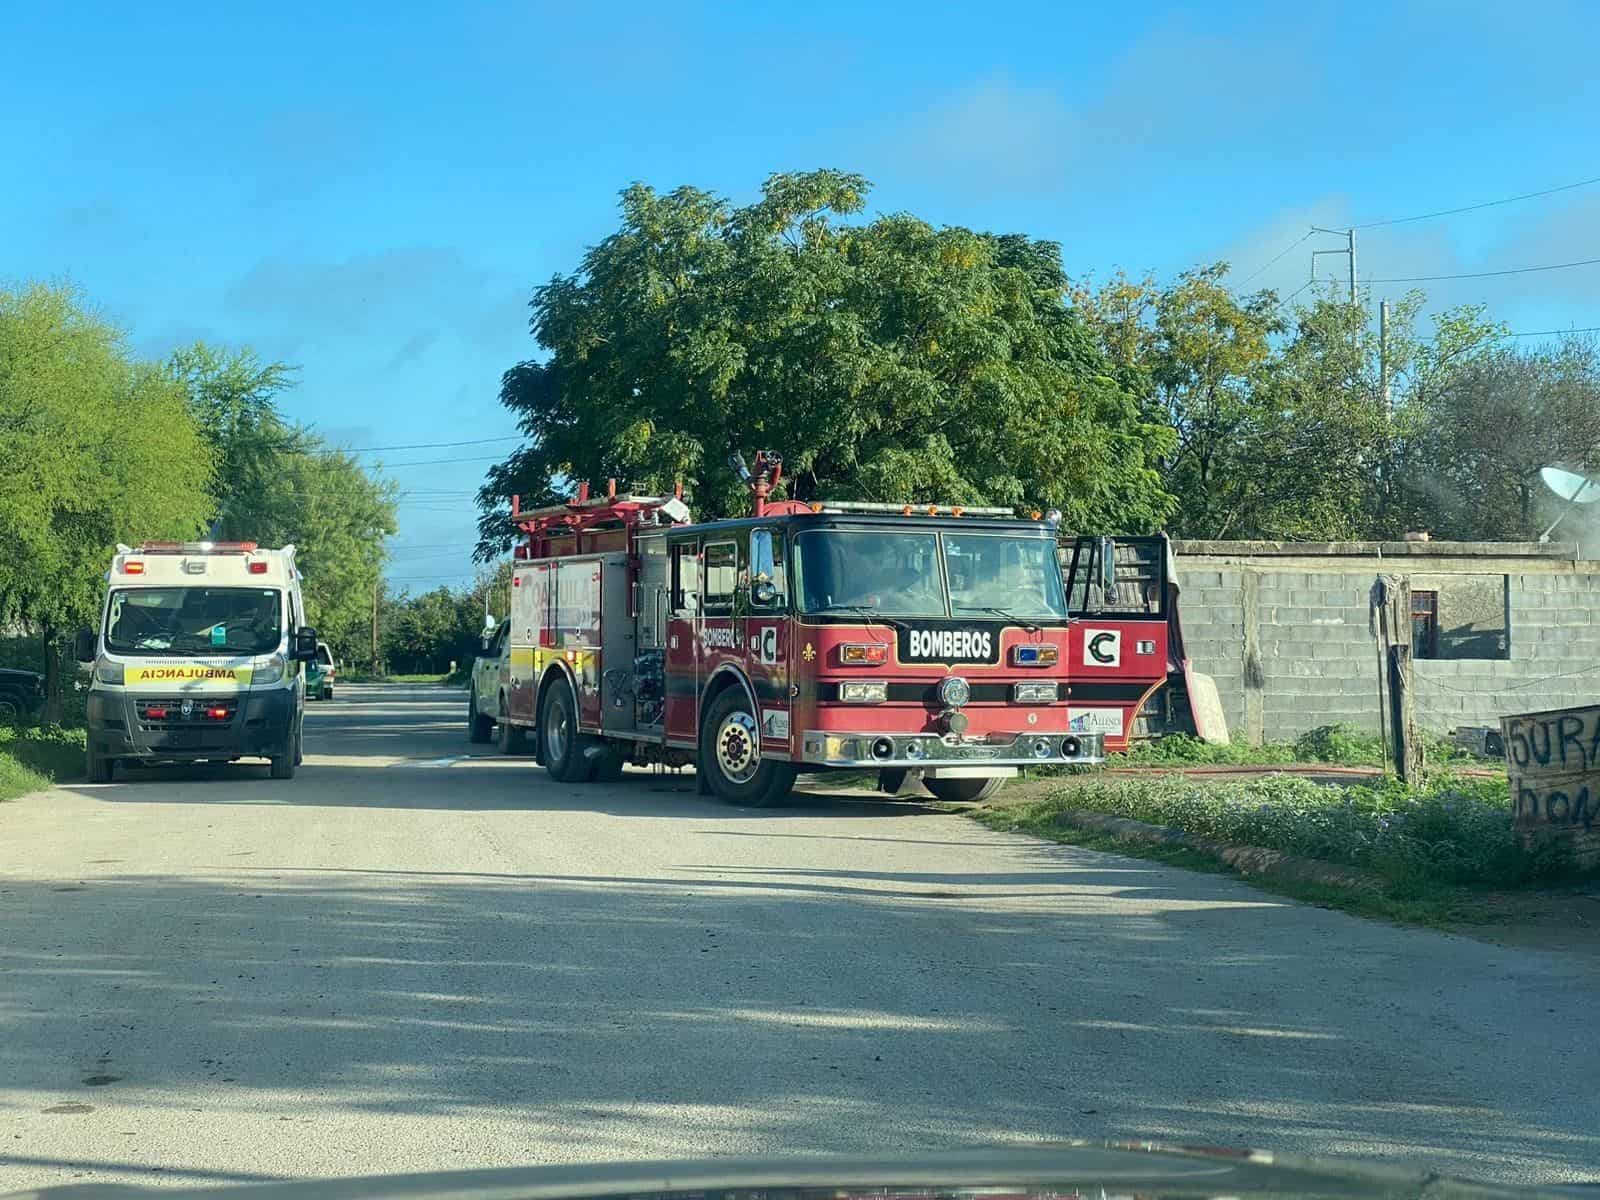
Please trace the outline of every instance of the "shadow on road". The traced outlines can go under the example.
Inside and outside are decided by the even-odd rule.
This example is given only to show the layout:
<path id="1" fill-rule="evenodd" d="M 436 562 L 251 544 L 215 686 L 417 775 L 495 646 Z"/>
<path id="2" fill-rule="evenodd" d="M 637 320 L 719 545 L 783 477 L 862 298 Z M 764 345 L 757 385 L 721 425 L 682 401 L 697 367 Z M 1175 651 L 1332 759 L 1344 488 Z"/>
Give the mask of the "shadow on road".
<path id="1" fill-rule="evenodd" d="M 1384 958 L 1349 964 L 1313 941 L 1285 938 L 1294 907 L 1246 900 L 1224 880 L 1179 905 L 1110 907 L 1107 897 L 1162 893 L 1160 867 L 1047 852 L 999 873 L 686 867 L 676 876 L 203 868 L 188 876 L 102 876 L 65 890 L 57 879 L 5 880 L 3 1103 L 172 1106 L 282 1103 L 349 1115 L 510 1114 L 543 1132 L 542 1149 L 598 1159 L 758 1144 L 807 1153 L 1072 1136 L 1184 1139 L 1285 1149 L 1412 1155 L 1461 1170 L 1475 1156 L 1523 1173 L 1600 1158 L 1590 1063 L 1531 1055 L 1526 1040 L 1432 1040 L 1426 1015 L 1440 1011 L 1438 964 Z M 1391 1027 L 1383 1038 L 1364 1037 L 1360 1020 L 1331 1023 L 1320 995 L 1332 990 Z M 1516 998 L 1503 979 L 1478 982 L 1496 1022 Z"/>

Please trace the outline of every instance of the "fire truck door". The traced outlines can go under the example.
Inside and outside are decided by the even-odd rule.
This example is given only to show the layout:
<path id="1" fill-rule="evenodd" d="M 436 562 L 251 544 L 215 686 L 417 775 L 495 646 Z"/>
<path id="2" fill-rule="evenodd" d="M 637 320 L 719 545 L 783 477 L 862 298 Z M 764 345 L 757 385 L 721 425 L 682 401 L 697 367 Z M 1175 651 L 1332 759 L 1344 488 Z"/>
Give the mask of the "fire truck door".
<path id="1" fill-rule="evenodd" d="M 760 711 L 757 715 L 764 749 L 789 751 L 791 740 L 790 659 L 787 582 L 784 536 L 781 528 L 751 530 L 749 548 L 748 587 L 742 592 L 747 668 Z"/>
<path id="2" fill-rule="evenodd" d="M 699 545 L 693 540 L 670 542 L 670 614 L 666 624 L 663 685 L 665 737 L 668 742 L 683 746 L 694 746 L 697 741 L 697 679 L 701 618 L 701 592 Z"/>
<path id="3" fill-rule="evenodd" d="M 712 676 L 718 668 L 729 662 L 741 665 L 744 640 L 742 623 L 736 616 L 735 609 L 739 591 L 740 537 L 731 535 L 704 542 L 702 553 L 702 602 L 699 618 L 695 690 L 697 704 Z"/>

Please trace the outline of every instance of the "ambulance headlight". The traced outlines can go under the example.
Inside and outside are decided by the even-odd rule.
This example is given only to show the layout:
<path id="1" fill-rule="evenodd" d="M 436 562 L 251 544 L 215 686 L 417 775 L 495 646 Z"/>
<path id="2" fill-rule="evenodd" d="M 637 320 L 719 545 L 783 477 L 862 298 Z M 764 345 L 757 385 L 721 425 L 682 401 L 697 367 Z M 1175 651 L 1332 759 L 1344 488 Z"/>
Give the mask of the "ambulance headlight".
<path id="1" fill-rule="evenodd" d="M 285 658 L 280 655 L 275 655 L 254 668 L 251 680 L 252 684 L 270 684 L 280 682 L 284 675 L 286 664 Z"/>
<path id="2" fill-rule="evenodd" d="M 102 658 L 96 662 L 94 669 L 94 681 L 104 684 L 121 686 L 124 682 L 125 675 L 123 663 L 109 661 Z"/>

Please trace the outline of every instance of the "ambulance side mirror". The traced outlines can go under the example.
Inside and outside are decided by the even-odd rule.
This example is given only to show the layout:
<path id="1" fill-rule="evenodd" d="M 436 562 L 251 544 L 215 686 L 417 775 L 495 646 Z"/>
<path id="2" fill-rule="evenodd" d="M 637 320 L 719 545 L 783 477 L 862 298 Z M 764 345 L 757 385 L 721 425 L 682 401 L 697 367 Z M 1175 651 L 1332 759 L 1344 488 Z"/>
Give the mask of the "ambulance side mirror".
<path id="1" fill-rule="evenodd" d="M 75 658 L 80 663 L 88 663 L 93 662 L 96 656 L 96 636 L 93 630 L 86 628 L 81 628 L 75 636 L 74 646 Z"/>
<path id="2" fill-rule="evenodd" d="M 293 640 L 292 657 L 297 661 L 305 663 L 311 663 L 315 661 L 317 656 L 317 635 L 314 629 L 303 627 L 295 631 Z"/>

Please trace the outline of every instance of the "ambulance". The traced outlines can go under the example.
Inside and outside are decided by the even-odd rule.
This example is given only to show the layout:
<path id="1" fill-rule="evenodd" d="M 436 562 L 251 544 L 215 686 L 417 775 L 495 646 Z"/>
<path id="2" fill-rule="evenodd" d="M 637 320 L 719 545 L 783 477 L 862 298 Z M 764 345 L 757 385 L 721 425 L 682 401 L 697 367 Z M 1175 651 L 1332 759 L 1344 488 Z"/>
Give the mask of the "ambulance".
<path id="1" fill-rule="evenodd" d="M 93 667 L 87 702 L 87 773 L 91 782 L 111 782 L 116 766 L 235 760 L 248 757 L 269 759 L 272 779 L 291 779 L 302 759 L 305 665 L 317 657 L 316 631 L 307 626 L 294 546 L 266 550 L 250 542 L 147 542 L 136 548 L 119 544 L 112 563 L 99 628 L 79 631 L 76 648 L 78 660 Z"/>

